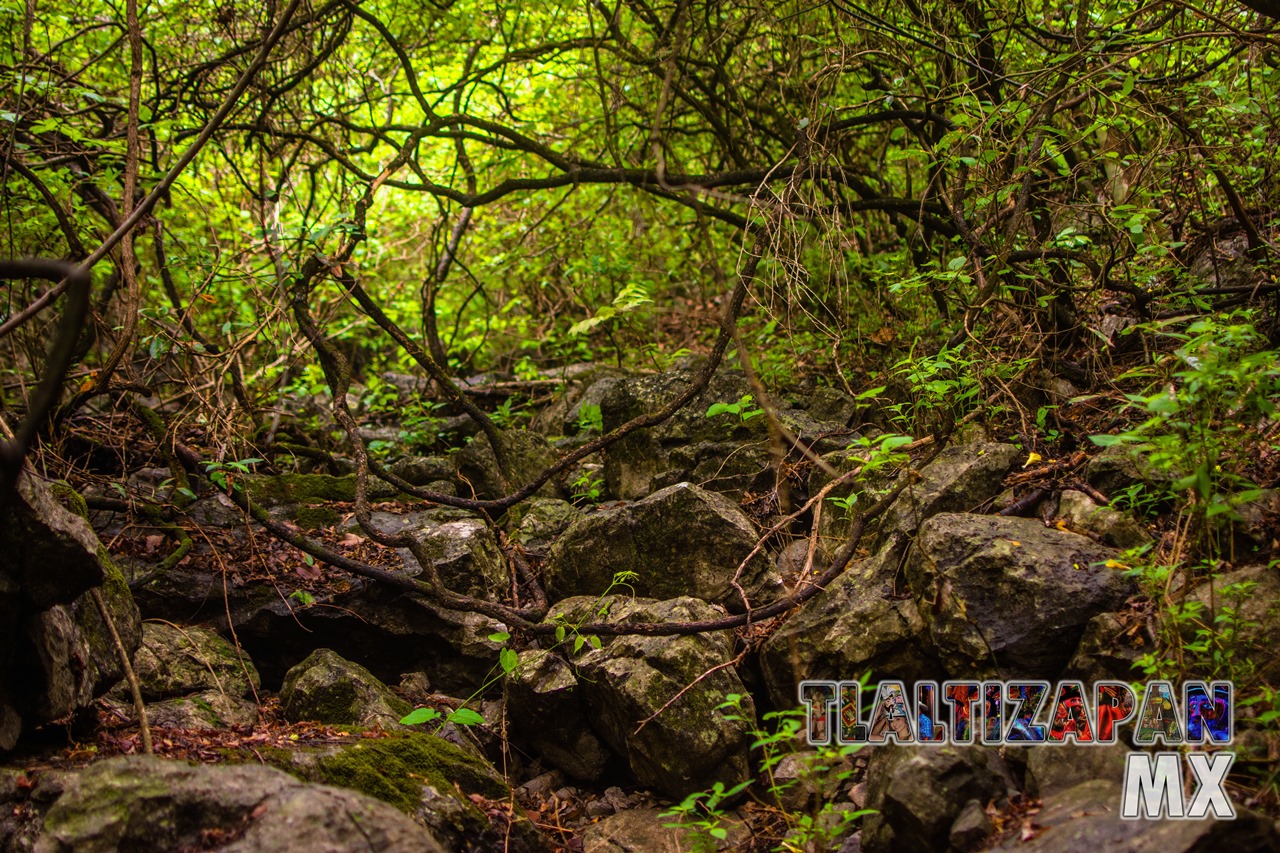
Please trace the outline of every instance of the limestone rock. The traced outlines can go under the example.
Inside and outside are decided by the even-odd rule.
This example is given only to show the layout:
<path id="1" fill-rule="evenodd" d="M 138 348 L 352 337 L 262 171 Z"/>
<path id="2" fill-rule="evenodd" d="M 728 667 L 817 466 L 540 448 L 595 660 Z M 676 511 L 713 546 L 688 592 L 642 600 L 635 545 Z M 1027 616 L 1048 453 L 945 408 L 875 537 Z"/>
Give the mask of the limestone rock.
<path id="1" fill-rule="evenodd" d="M 861 844 L 867 852 L 910 850 L 946 850 L 955 824 L 963 817 L 969 803 L 976 800 L 982 806 L 1005 797 L 1010 787 L 1008 773 L 996 749 L 977 746 L 906 746 L 888 745 L 875 748 L 867 768 L 867 807 L 877 811 L 865 821 Z M 973 821 L 970 815 L 960 826 L 967 834 Z"/>
<path id="2" fill-rule="evenodd" d="M 214 631 L 198 626 L 179 627 L 168 623 L 148 622 L 143 625 L 143 640 L 133 662 L 145 701 L 157 701 L 204 691 L 222 693 L 232 697 L 246 697 L 260 686 L 260 679 L 252 661 Z"/>
<path id="3" fill-rule="evenodd" d="M 798 706 L 797 684 L 804 679 L 854 680 L 870 669 L 874 680 L 897 679 L 907 683 L 936 678 L 940 669 L 933 655 L 926 626 L 912 597 L 896 587 L 897 561 L 892 554 L 884 554 L 853 565 L 823 591 L 817 594 L 770 636 L 760 652 L 760 666 L 771 701 L 778 707 Z"/>
<path id="4" fill-rule="evenodd" d="M 1121 786 L 1118 779 L 1093 779 L 1047 799 L 1035 821 L 1043 830 L 1028 842 L 1014 837 L 997 849 L 1020 851 L 1024 853 L 1074 853 L 1087 850 L 1123 850 L 1138 853 L 1189 853 L 1207 850 L 1230 850 L 1234 853 L 1262 853 L 1275 850 L 1279 840 L 1271 819 L 1237 806 L 1238 818 L 1229 822 L 1211 818 L 1184 821 L 1164 820 L 1125 820 L 1120 818 Z"/>
<path id="5" fill-rule="evenodd" d="M 748 749 L 755 724 L 753 704 L 734 669 L 723 667 L 733 656 L 732 637 L 724 631 L 679 637 L 603 637 L 600 649 L 585 644 L 573 661 L 589 718 L 603 740 L 624 759 L 641 785 L 655 788 L 677 799 L 721 781 L 727 789 L 749 778 Z M 617 622 L 666 622 L 704 620 L 723 615 L 724 611 L 691 597 L 661 601 L 610 596 L 603 603 L 608 615 L 599 617 L 595 597 L 572 598 L 553 607 L 547 619 L 571 625 L 602 619 Z M 730 720 L 717 708 L 729 693 L 745 696 L 740 720 Z"/>
<path id="6" fill-rule="evenodd" d="M 743 602 L 732 584 L 737 565 L 749 555 L 756 542 L 756 531 L 744 514 L 724 497 L 686 483 L 668 487 L 639 502 L 589 514 L 569 527 L 552 548 L 544 575 L 548 595 L 555 600 L 577 595 L 603 594 L 618 571 L 634 571 L 640 576 L 628 583 L 637 595 L 662 599 L 688 595 L 741 611 Z M 778 594 L 781 585 L 765 553 L 757 553 L 748 563 L 739 582 L 756 605 Z"/>
<path id="7" fill-rule="evenodd" d="M 510 674 L 505 686 L 506 708 L 514 738 L 527 744 L 545 763 L 581 780 L 597 781 L 603 773 L 609 753 L 592 730 L 585 715 L 578 681 L 570 665 L 554 651 L 529 650 L 519 654 L 519 664 Z"/>
<path id="8" fill-rule="evenodd" d="M 111 853 L 118 850 L 205 849 L 212 837 L 222 839 L 218 849 L 235 853 L 264 850 L 366 851 L 370 849 L 423 853 L 443 853 L 444 849 L 429 832 L 392 807 L 353 791 L 305 784 L 278 770 L 260 766 L 193 766 L 152 757 L 132 756 L 105 760 L 67 778 L 64 789 L 45 817 L 42 835 L 34 848 L 41 853 Z"/>
<path id="9" fill-rule="evenodd" d="M 398 727 L 400 721 L 412 708 L 363 667 L 345 660 L 330 650 L 319 649 L 287 673 L 280 694 L 280 700 L 285 718 L 293 722 L 307 720 L 338 725 L 380 726 L 384 728 Z"/>
<path id="10" fill-rule="evenodd" d="M 1136 588 L 1120 569 L 1105 566 L 1116 553 L 1083 536 L 1047 528 L 1037 520 L 949 513 L 935 516 L 923 524 L 907 565 L 907 576 L 946 671 L 956 676 L 1028 677 L 1054 679 L 1068 661 L 1088 621 L 1099 613 L 1118 610 Z"/>

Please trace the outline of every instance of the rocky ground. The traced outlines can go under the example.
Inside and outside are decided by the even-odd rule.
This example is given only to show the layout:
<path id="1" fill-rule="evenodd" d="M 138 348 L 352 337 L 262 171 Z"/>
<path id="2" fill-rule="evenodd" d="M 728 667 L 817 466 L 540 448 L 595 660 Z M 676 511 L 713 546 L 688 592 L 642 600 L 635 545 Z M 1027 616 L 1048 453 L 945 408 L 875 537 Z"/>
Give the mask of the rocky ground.
<path id="1" fill-rule="evenodd" d="M 941 449 L 917 442 L 913 460 L 833 487 L 825 500 L 784 525 L 778 521 L 859 464 L 850 455 L 879 432 L 847 395 L 825 388 L 790 399 L 779 421 L 817 457 L 787 460 L 777 481 L 765 417 L 706 413 L 751 393 L 743 375 L 722 370 L 701 396 L 666 423 L 606 448 L 500 518 L 424 503 L 385 486 L 371 494 L 375 530 L 412 533 L 448 587 L 483 600 L 525 603 L 544 593 L 563 642 L 523 635 L 489 616 L 447 610 L 418 595 L 333 569 L 272 538 L 220 491 L 208 487 L 174 521 L 147 520 L 100 482 L 77 483 L 80 493 L 27 477 L 16 518 L 0 539 L 13 561 L 0 570 L 0 749 L 0 850 L 581 850 L 603 853 L 711 848 L 867 851 L 1017 849 L 1026 851 L 1276 849 L 1274 784 L 1241 771 L 1232 781 L 1237 821 L 1123 822 L 1115 812 L 1126 748 L 878 747 L 827 757 L 793 738 L 756 743 L 796 701 L 802 678 L 943 679 L 948 677 L 1142 680 L 1132 664 L 1153 647 L 1150 606 L 1123 567 L 1121 553 L 1165 534 L 1159 521 L 1112 509 L 1108 499 L 1147 476 L 1119 447 L 1044 461 L 974 424 L 957 429 Z M 502 445 L 516 479 L 528 480 L 558 454 L 670 400 L 692 375 L 689 367 L 639 377 L 582 365 L 526 426 L 503 432 Z M 274 517 L 348 555 L 410 578 L 424 575 L 412 553 L 380 546 L 353 520 L 355 488 L 348 461 L 315 453 L 231 472 Z M 1225 580 L 1255 582 L 1247 601 L 1191 590 L 1206 606 L 1247 612 L 1236 641 L 1272 684 L 1280 673 L 1280 572 L 1268 561 L 1275 521 L 1268 493 L 1237 528 L 1241 558 Z M 900 484 L 905 491 L 866 531 L 851 566 L 789 617 L 767 618 L 736 631 L 653 637 L 578 633 L 579 625 L 707 620 L 771 604 L 809 588 L 848 537 L 854 512 Z M 409 483 L 464 496 L 495 497 L 503 493 L 488 438 L 468 442 L 466 420 L 439 425 L 456 452 L 387 458 L 392 471 Z M 99 588 L 122 645 L 131 653 L 158 757 L 144 756 L 131 695 L 91 588 Z M 1276 745 L 1239 709 L 1240 770 L 1273 760 Z M 693 794 L 755 781 L 744 793 L 685 821 L 662 814 Z M 127 471 L 130 492 L 165 496 L 169 472 Z M 366 438 L 404 442 L 392 417 Z M 389 376 L 408 396 L 414 380 Z"/>

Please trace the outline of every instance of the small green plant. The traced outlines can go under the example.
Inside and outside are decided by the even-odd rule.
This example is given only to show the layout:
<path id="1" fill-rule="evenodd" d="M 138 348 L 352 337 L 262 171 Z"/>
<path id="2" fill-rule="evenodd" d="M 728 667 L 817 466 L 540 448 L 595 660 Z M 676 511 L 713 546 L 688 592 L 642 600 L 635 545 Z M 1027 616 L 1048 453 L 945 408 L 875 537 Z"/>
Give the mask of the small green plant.
<path id="1" fill-rule="evenodd" d="M 315 603 L 314 595 L 307 591 L 299 589 L 294 591 L 289 594 L 288 598 L 294 601 L 299 605 L 305 608 L 310 606 Z"/>
<path id="2" fill-rule="evenodd" d="M 228 490 L 231 483 L 234 479 L 233 474 L 249 474 L 252 470 L 251 466 L 264 460 L 258 458 L 249 458 L 241 460 L 224 462 L 211 462 L 206 465 L 205 472 L 211 482 L 224 490 Z"/>
<path id="3" fill-rule="evenodd" d="M 603 492 L 605 481 L 592 471 L 583 471 L 571 484 L 571 494 L 574 504 L 593 504 L 598 502 Z"/>
<path id="4" fill-rule="evenodd" d="M 525 403 L 516 404 L 513 397 L 508 397 L 491 413 L 490 417 L 494 424 L 501 429 L 509 429 L 532 416 L 526 409 Z"/>
<path id="5" fill-rule="evenodd" d="M 837 786 L 847 781 L 852 770 L 837 770 L 861 745 L 834 746 L 797 750 L 804 740 L 805 710 L 797 708 L 764 714 L 762 722 L 772 725 L 772 730 L 754 729 L 752 749 L 759 758 L 764 786 L 772 802 L 783 802 L 782 796 L 788 789 L 805 781 L 799 777 L 780 782 L 774 771 L 787 756 L 799 755 L 808 781 L 823 781 Z M 754 779 L 727 789 L 719 781 L 709 790 L 692 794 L 661 816 L 679 819 L 665 826 L 686 827 L 693 831 L 694 849 L 714 851 L 726 840 L 728 835 L 723 804 L 756 783 Z M 872 812 L 868 810 L 836 810 L 834 799 L 823 802 L 812 814 L 783 813 L 789 830 L 775 850 L 789 852 L 831 849 L 834 842 L 847 834 L 852 822 Z M 745 720 L 742 704 L 745 696 L 729 693 L 718 707 L 729 721 Z"/>
<path id="6" fill-rule="evenodd" d="M 603 425 L 601 407 L 597 404 L 588 404 L 581 407 L 575 423 L 579 433 L 583 435 L 588 435 L 593 433 L 598 435 L 603 433 Z"/>
<path id="7" fill-rule="evenodd" d="M 743 423 L 764 414 L 763 408 L 754 407 L 754 398 L 752 394 L 745 394 L 740 400 L 734 403 L 717 402 L 711 405 L 706 412 L 706 417 L 711 418 L 722 414 L 737 415 Z"/>

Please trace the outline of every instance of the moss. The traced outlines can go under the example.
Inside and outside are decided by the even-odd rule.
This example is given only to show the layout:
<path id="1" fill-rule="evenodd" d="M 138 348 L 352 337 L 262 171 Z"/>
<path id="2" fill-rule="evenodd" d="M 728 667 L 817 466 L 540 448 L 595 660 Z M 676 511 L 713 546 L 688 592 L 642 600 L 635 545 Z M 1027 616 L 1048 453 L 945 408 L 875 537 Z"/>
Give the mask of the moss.
<path id="1" fill-rule="evenodd" d="M 342 751 L 319 762 L 320 782 L 353 789 L 385 801 L 407 812 L 412 812 L 420 803 L 424 781 L 443 794 L 451 791 L 455 783 L 465 794 L 477 794 L 490 798 L 503 798 L 509 795 L 509 788 L 480 759 L 436 736 L 415 732 L 388 738 L 362 740 Z"/>
<path id="2" fill-rule="evenodd" d="M 87 520 L 89 516 L 87 504 L 84 498 L 71 486 L 62 482 L 49 482 L 49 487 L 51 492 L 61 505 L 73 513 Z"/>
<path id="3" fill-rule="evenodd" d="M 247 478 L 246 485 L 253 501 L 269 504 L 298 502 L 309 503 L 328 501 L 353 501 L 355 494 L 355 476 L 337 476 L 314 474 L 283 474 L 269 477 L 259 476 Z"/>
<path id="4" fill-rule="evenodd" d="M 340 522 L 341 518 L 338 512 L 328 507 L 322 506 L 300 506 L 292 514 L 294 519 L 301 528 L 308 529 L 315 529 L 334 526 Z"/>

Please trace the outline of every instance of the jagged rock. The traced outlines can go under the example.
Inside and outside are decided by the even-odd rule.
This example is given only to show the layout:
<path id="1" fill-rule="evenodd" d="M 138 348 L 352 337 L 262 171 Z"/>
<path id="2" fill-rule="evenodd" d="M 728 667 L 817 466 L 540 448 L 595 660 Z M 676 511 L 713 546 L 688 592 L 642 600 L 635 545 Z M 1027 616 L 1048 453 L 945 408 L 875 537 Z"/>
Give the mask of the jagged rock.
<path id="1" fill-rule="evenodd" d="M 244 697 L 260 687 L 260 679 L 253 662 L 215 632 L 207 628 L 193 626 L 181 627 L 166 623 L 148 622 L 143 625 L 143 638 L 133 663 L 145 701 L 157 701 L 204 691 L 211 691 L 233 697 Z"/>
<path id="2" fill-rule="evenodd" d="M 638 499 L 655 491 L 655 477 L 671 468 L 668 452 L 672 446 L 712 442 L 763 440 L 768 432 L 762 415 L 743 421 L 740 415 L 724 414 L 708 419 L 706 412 L 715 403 L 737 404 L 751 389 L 742 372 L 722 369 L 715 373 L 706 388 L 672 417 L 654 428 L 634 432 L 605 450 L 605 478 L 610 494 L 625 501 Z M 693 367 L 681 367 L 659 374 L 622 379 L 601 380 L 608 383 L 600 400 L 603 429 L 606 433 L 638 416 L 656 412 L 680 395 L 698 372 Z"/>
<path id="3" fill-rule="evenodd" d="M 1086 462 L 1085 477 L 1087 483 L 1112 500 L 1120 493 L 1135 485 L 1158 490 L 1169 483 L 1172 478 L 1168 472 L 1156 469 L 1145 457 L 1135 451 L 1131 445 L 1115 444 L 1105 448 Z"/>
<path id="4" fill-rule="evenodd" d="M 294 722 L 305 720 L 340 725 L 379 726 L 383 728 L 398 728 L 400 719 L 410 713 L 411 707 L 363 667 L 345 660 L 328 649 L 319 649 L 287 673 L 280 694 L 280 702 L 285 718 Z"/>
<path id="5" fill-rule="evenodd" d="M 1240 562 L 1280 550 L 1280 489 L 1266 489 L 1252 499 L 1234 507 L 1240 518 L 1232 523 L 1234 558 Z"/>
<path id="6" fill-rule="evenodd" d="M 1136 677 L 1135 665 L 1141 656 L 1155 647 L 1154 638 L 1148 636 L 1145 622 L 1137 629 L 1119 613 L 1101 613 L 1087 622 L 1074 654 L 1062 674 L 1063 679 L 1079 680 L 1087 684 L 1102 680 L 1129 681 Z"/>
<path id="7" fill-rule="evenodd" d="M 576 595 L 604 594 L 618 571 L 634 571 L 640 576 L 628 583 L 637 595 L 671 599 L 685 594 L 741 611 L 742 599 L 732 584 L 737 566 L 749 555 L 756 542 L 755 528 L 742 512 L 724 497 L 686 483 L 668 487 L 639 502 L 589 514 L 569 527 L 552 548 L 543 578 L 552 601 Z M 755 605 L 776 595 L 782 588 L 765 553 L 757 553 L 748 563 L 739 581 Z"/>
<path id="8" fill-rule="evenodd" d="M 498 599 L 509 587 L 507 565 L 493 533 L 483 521 L 472 519 L 461 519 L 429 527 L 414 534 L 425 553 L 431 560 L 446 587 L 456 592 L 479 598 Z"/>
<path id="9" fill-rule="evenodd" d="M 572 667 L 554 651 L 529 650 L 520 653 L 518 666 L 510 673 L 505 686 L 506 709 L 514 738 L 523 742 L 547 764 L 583 781 L 597 781 L 604 771 L 609 754 L 592 730 L 584 714 L 580 688 Z"/>
<path id="10" fill-rule="evenodd" d="M 1241 568 L 1200 584 L 1189 596 L 1189 601 L 1199 604 L 1202 609 L 1192 624 L 1187 624 L 1184 630 L 1189 640 L 1200 626 L 1216 626 L 1219 631 L 1226 626 L 1219 620 L 1229 612 L 1233 614 L 1234 633 L 1231 642 L 1234 654 L 1252 661 L 1258 677 L 1264 682 L 1273 683 L 1280 679 L 1280 568 L 1275 565 L 1259 565 Z"/>
<path id="11" fill-rule="evenodd" d="M 63 486 L 64 507 L 51 487 L 23 472 L 0 523 L 0 552 L 7 556 L 0 564 L 0 750 L 11 749 L 22 731 L 72 714 L 108 691 L 122 675 L 118 651 L 89 589 L 96 586 L 128 654 L 137 648 L 141 632 L 139 614 L 122 575 L 88 525 L 82 497 Z"/>
<path id="12" fill-rule="evenodd" d="M 1058 515 L 1074 530 L 1095 535 L 1104 544 L 1123 550 L 1150 544 L 1152 540 L 1150 533 L 1130 515 L 1105 506 L 1101 506 L 1083 493 L 1068 489 L 1063 492 L 1059 500 Z"/>
<path id="13" fill-rule="evenodd" d="M 545 552 L 560 535 L 574 522 L 583 517 L 582 511 L 565 501 L 556 499 L 534 498 L 519 517 L 514 530 L 514 538 L 525 548 L 534 552 Z"/>
<path id="14" fill-rule="evenodd" d="M 735 443 L 703 441 L 696 444 L 672 447 L 668 452 L 668 469 L 653 477 L 652 486 L 659 489 L 685 481 L 693 482 L 706 490 L 724 495 L 736 504 L 740 502 L 748 492 L 757 495 L 765 494 L 773 488 L 775 477 L 767 442 Z"/>
<path id="15" fill-rule="evenodd" d="M 647 853 L 683 853 L 690 850 L 741 850 L 751 841 L 751 831 L 744 821 L 733 815 L 727 815 L 719 824 L 726 832 L 726 837 L 718 842 L 708 837 L 703 843 L 710 843 L 710 847 L 699 847 L 699 832 L 695 827 L 666 826 L 681 823 L 677 817 L 663 817 L 660 809 L 631 809 L 605 818 L 587 828 L 583 836 L 583 853 L 631 853 L 638 850 Z"/>
<path id="16" fill-rule="evenodd" d="M 1270 819 L 1236 805 L 1239 817 L 1228 822 L 1209 818 L 1194 820 L 1125 820 L 1120 817 L 1121 789 L 1119 780 L 1095 779 L 1048 798 L 1035 820 L 1041 831 L 1033 838 L 1025 841 L 1015 836 L 997 849 L 1022 851 L 1026 853 L 1075 853 L 1086 850 L 1117 850 L 1174 853 L 1227 849 L 1235 853 L 1264 853 L 1275 850 L 1280 840 Z"/>
<path id="17" fill-rule="evenodd" d="M 866 533 L 877 551 L 887 546 L 902 551 L 925 519 L 944 512 L 971 512 L 998 494 L 1002 480 L 1020 457 L 1021 452 L 1010 444 L 983 442 L 948 446 L 931 462 L 919 471 L 920 481 L 907 487 L 881 520 L 870 525 Z M 876 473 L 866 480 L 833 490 L 830 497 L 846 497 L 855 493 L 859 496 L 853 510 L 861 511 L 891 490 L 900 480 Z M 833 554 L 848 536 L 852 517 L 831 502 L 824 509 L 819 531 L 825 548 Z M 822 457 L 841 475 L 861 464 L 850 452 L 840 451 Z M 833 479 L 816 466 L 810 478 L 809 493 L 814 494 Z"/>
<path id="18" fill-rule="evenodd" d="M 581 421 L 583 410 L 594 405 L 598 408 L 611 383 L 626 376 L 626 372 L 617 368 L 598 364 L 579 364 L 548 372 L 546 378 L 563 381 L 565 385 L 563 392 L 534 416 L 531 427 L 548 436 L 573 436 L 581 433 Z"/>
<path id="19" fill-rule="evenodd" d="M 193 694 L 146 704 L 149 723 L 154 726 L 187 729 L 220 729 L 228 727 L 253 725 L 258 719 L 258 709 L 255 704 L 240 697 L 215 690 L 204 690 Z M 131 705 L 122 705 L 122 711 L 127 717 L 131 712 Z"/>
<path id="20" fill-rule="evenodd" d="M 952 825 L 949 834 L 950 849 L 959 853 L 979 850 L 987 839 L 995 830 L 994 824 L 985 811 L 984 804 L 976 800 L 969 800 Z"/>
<path id="21" fill-rule="evenodd" d="M 1109 745 L 1097 745 L 1087 748 L 1026 747 L 1026 791 L 1029 796 L 1043 798 L 1066 790 L 1083 782 L 1094 779 L 1120 780 L 1123 776 L 1126 757 L 1131 750 L 1123 742 Z"/>
<path id="22" fill-rule="evenodd" d="M 469 496 L 473 490 L 476 497 L 482 499 L 497 499 L 530 482 L 559 459 L 559 455 L 543 436 L 533 431 L 512 429 L 500 432 L 502 447 L 511 478 L 507 488 L 503 487 L 496 461 L 487 435 L 479 435 L 455 455 L 457 476 L 461 482 L 461 494 Z M 554 480 L 550 480 L 536 492 L 541 497 L 562 497 L 560 490 Z"/>
<path id="23" fill-rule="evenodd" d="M 866 819 L 862 834 L 862 848 L 868 852 L 914 850 L 947 850 L 953 828 L 973 799 L 982 805 L 1003 799 L 1011 787 L 1009 773 L 996 749 L 977 746 L 909 746 L 887 745 L 874 748 L 867 769 L 867 808 L 877 811 Z M 961 828 L 965 830 L 972 820 L 966 820 Z"/>
<path id="24" fill-rule="evenodd" d="M 389 465 L 389 471 L 414 486 L 425 486 L 435 482 L 452 480 L 456 471 L 456 467 L 451 460 L 444 457 L 428 457 L 411 456 L 402 458 Z"/>
<path id="25" fill-rule="evenodd" d="M 601 637 L 601 649 L 585 643 L 573 661 L 589 720 L 613 751 L 624 758 L 640 785 L 652 787 L 678 799 L 721 782 L 727 789 L 749 778 L 748 749 L 755 724 L 754 706 L 734 669 L 722 666 L 733 658 L 732 636 L 724 631 L 677 637 Z M 609 595 L 601 606 L 597 597 L 586 596 L 561 602 L 548 613 L 548 620 L 572 626 L 592 621 L 664 623 L 711 619 L 725 614 L 722 609 L 693 598 L 658 601 Z M 718 708 L 728 694 L 745 696 L 738 720 L 728 720 Z M 608 615 L 599 616 L 602 605 Z"/>
<path id="26" fill-rule="evenodd" d="M 514 853 L 545 853 L 550 849 L 545 839 L 527 819 L 491 819 L 491 815 L 501 816 L 504 812 L 485 809 L 485 801 L 510 802 L 512 794 L 504 779 L 474 747 L 458 745 L 426 732 L 406 731 L 379 738 L 361 738 L 352 743 L 278 752 L 269 758 L 281 768 L 308 781 L 352 789 L 396 807 L 422 825 L 449 850 L 459 853 L 486 853 L 498 849 Z"/>
<path id="27" fill-rule="evenodd" d="M 391 806 L 350 790 L 306 784 L 278 770 L 260 766 L 194 766 L 152 757 L 130 756 L 109 759 L 63 777 L 61 793 L 43 818 L 43 831 L 34 849 L 40 853 L 111 853 L 118 850 L 206 849 L 215 838 L 219 850 L 231 853 L 266 850 L 366 851 L 370 849 L 422 853 L 442 853 L 446 849 L 425 829 Z"/>
<path id="28" fill-rule="evenodd" d="M 1118 610 L 1137 589 L 1120 569 L 1105 566 L 1116 553 L 1083 536 L 1047 528 L 1038 520 L 946 513 L 924 522 L 907 564 L 907 576 L 945 670 L 955 676 L 1029 677 L 1054 679 L 1068 661 L 1088 621 L 1099 613 Z"/>
<path id="29" fill-rule="evenodd" d="M 908 682 L 936 678 L 939 671 L 923 620 L 914 600 L 897 588 L 898 563 L 893 554 L 887 552 L 854 565 L 785 622 L 766 642 L 760 651 L 760 667 L 771 701 L 778 707 L 798 706 L 797 686 L 802 679 L 854 680 L 870 669 L 874 679 L 899 679 Z"/>

